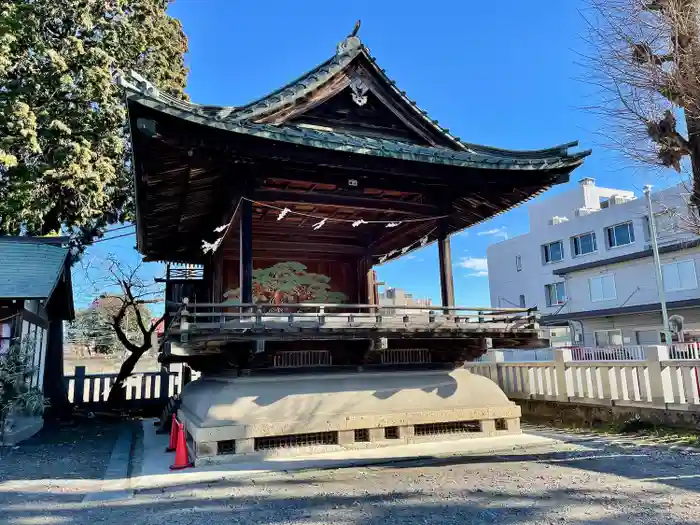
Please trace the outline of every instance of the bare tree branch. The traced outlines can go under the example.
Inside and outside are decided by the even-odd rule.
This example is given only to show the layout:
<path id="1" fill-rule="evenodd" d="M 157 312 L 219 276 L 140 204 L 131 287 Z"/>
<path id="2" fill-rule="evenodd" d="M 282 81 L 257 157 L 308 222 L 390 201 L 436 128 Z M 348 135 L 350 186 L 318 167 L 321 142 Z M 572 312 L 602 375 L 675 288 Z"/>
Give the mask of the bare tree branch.
<path id="1" fill-rule="evenodd" d="M 700 201 L 700 39 L 699 28 L 700 0 L 588 0 L 589 9 L 584 14 L 588 30 L 585 39 L 591 50 L 590 56 L 583 56 L 589 74 L 586 81 L 597 88 L 600 102 L 588 109 L 604 116 L 610 125 L 614 146 L 633 161 L 648 165 L 670 167 L 681 173 L 684 158 L 690 160 L 692 179 L 691 204 L 696 207 Z"/>

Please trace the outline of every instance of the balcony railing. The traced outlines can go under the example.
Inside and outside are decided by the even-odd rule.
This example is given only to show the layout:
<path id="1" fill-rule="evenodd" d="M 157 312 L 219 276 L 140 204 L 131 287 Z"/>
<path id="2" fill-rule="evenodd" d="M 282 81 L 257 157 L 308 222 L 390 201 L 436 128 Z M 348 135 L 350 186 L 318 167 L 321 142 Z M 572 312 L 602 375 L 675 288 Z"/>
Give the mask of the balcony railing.
<path id="1" fill-rule="evenodd" d="M 487 337 L 489 332 L 535 332 L 538 328 L 539 315 L 533 309 L 509 308 L 462 307 L 441 307 L 429 311 L 423 306 L 401 306 L 401 313 L 386 313 L 381 305 L 314 303 L 281 304 L 239 303 L 232 302 L 218 303 L 191 303 L 185 298 L 170 333 L 185 341 L 189 334 L 209 334 L 216 332 L 235 334 L 257 334 L 273 332 L 283 334 L 313 330 L 323 332 L 373 330 L 379 333 L 388 332 L 422 331 L 436 333 L 468 331 L 481 332 Z"/>

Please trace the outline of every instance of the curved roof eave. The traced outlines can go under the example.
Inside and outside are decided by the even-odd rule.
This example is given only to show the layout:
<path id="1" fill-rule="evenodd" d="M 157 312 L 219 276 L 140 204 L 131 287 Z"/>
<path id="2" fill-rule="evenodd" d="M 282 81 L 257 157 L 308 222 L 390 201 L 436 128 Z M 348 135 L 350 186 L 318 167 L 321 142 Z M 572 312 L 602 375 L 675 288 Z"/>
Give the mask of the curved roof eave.
<path id="1" fill-rule="evenodd" d="M 318 148 L 428 163 L 480 169 L 498 169 L 528 171 L 553 170 L 565 168 L 573 169 L 583 162 L 583 158 L 590 154 L 590 150 L 570 154 L 565 149 L 578 143 L 574 142 L 557 148 L 536 151 L 532 157 L 528 157 L 524 151 L 516 157 L 503 154 L 456 151 L 445 148 L 430 148 L 396 140 L 360 136 L 347 133 L 323 131 L 305 128 L 300 126 L 278 126 L 270 124 L 254 124 L 213 118 L 203 115 L 189 107 L 187 103 L 163 96 L 157 98 L 132 90 L 128 98 L 133 102 L 190 122 L 238 134 Z M 542 152 L 551 152 L 550 156 L 543 156 Z"/>

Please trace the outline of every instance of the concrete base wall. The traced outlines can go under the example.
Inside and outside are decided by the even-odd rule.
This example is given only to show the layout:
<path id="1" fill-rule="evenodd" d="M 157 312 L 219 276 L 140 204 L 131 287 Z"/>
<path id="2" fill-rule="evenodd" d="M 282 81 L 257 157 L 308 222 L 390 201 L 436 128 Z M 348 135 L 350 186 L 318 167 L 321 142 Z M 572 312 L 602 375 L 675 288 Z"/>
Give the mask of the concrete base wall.
<path id="1" fill-rule="evenodd" d="M 554 401 L 528 400 L 514 400 L 522 408 L 522 417 L 529 421 L 545 423 L 560 423 L 586 427 L 607 424 L 623 423 L 635 419 L 652 424 L 695 430 L 700 430 L 700 411 L 690 411 L 654 408 L 650 407 L 618 406 L 605 406 L 581 403 L 562 403 Z"/>
<path id="2" fill-rule="evenodd" d="M 214 462 L 241 455 L 284 456 L 324 452 L 346 448 L 364 448 L 449 439 L 519 433 L 520 408 L 507 398 L 495 382 L 462 369 L 451 371 L 393 372 L 372 372 L 348 374 L 315 374 L 278 377 L 242 377 L 208 376 L 191 383 L 184 389 L 178 417 L 185 425 L 191 450 L 197 462 Z M 278 436 L 294 436 L 333 432 L 332 443 L 303 446 L 282 445 L 263 450 L 257 439 Z"/>

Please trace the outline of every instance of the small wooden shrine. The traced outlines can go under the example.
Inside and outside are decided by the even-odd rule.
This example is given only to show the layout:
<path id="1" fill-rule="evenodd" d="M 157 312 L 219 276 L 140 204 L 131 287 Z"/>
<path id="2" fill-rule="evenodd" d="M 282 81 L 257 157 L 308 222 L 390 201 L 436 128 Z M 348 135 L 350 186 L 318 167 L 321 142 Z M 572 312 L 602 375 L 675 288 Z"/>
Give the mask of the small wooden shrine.
<path id="1" fill-rule="evenodd" d="M 166 332 L 169 361 L 185 361 L 205 375 L 183 393 L 183 413 L 197 457 L 260 451 L 282 434 L 288 443 L 315 432 L 379 431 L 367 420 L 347 429 L 347 410 L 386 410 L 372 401 L 354 399 L 381 376 L 384 387 L 402 390 L 430 384 L 463 383 L 465 371 L 458 368 L 493 347 L 510 348 L 539 346 L 536 312 L 523 309 L 455 306 L 449 236 L 516 206 L 551 187 L 564 182 L 589 152 L 570 153 L 576 142 L 536 151 L 512 151 L 466 143 L 430 118 L 391 80 L 354 33 L 341 42 L 332 58 L 270 95 L 240 107 L 203 106 L 173 98 L 134 73 L 119 79 L 127 93 L 135 172 L 138 248 L 147 261 L 168 261 L 167 302 L 173 313 Z M 379 308 L 374 267 L 434 242 L 438 243 L 442 305 L 436 310 Z M 316 385 L 326 384 L 337 395 L 337 380 L 345 383 L 341 402 L 326 392 L 327 411 L 320 428 L 292 399 L 312 395 L 307 386 L 310 372 Z M 418 422 L 434 424 L 429 408 L 449 411 L 464 405 L 464 398 L 454 396 L 449 403 L 426 399 Z M 301 410 L 293 419 L 299 424 L 259 427 L 253 422 L 258 416 L 273 421 L 290 410 Z M 261 390 L 279 392 L 280 398 L 266 402 L 266 413 L 246 395 Z M 212 395 L 213 381 L 231 383 L 230 393 Z M 498 403 L 506 403 L 513 420 L 514 409 L 496 386 Z M 397 397 L 386 414 L 404 411 Z M 335 444 L 347 444 L 349 437 L 323 437 Z M 342 430 L 331 422 L 345 414 Z M 493 413 L 475 420 L 497 420 Z"/>

